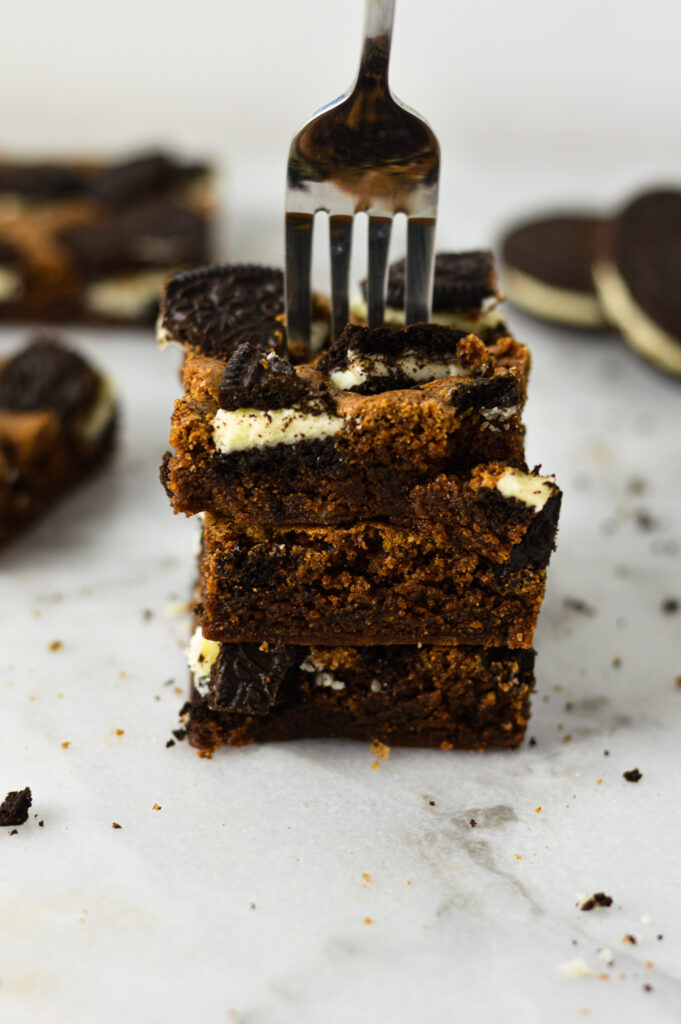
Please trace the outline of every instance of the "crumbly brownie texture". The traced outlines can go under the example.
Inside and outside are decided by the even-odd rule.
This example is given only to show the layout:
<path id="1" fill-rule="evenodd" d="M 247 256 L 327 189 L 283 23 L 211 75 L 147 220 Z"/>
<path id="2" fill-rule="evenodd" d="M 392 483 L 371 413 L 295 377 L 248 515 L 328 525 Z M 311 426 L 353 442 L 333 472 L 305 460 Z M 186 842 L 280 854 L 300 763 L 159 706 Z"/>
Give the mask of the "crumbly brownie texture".
<path id="1" fill-rule="evenodd" d="M 522 741 L 529 712 L 529 702 L 533 684 L 534 651 L 489 647 L 436 647 L 425 645 L 346 647 L 193 644 L 194 650 L 204 650 L 204 663 L 195 663 L 194 683 L 186 718 L 189 743 L 210 751 L 224 744 L 239 746 L 249 743 L 315 737 L 338 737 L 369 741 L 375 739 L 389 745 L 454 748 L 517 747 Z"/>
<path id="2" fill-rule="evenodd" d="M 661 369 L 675 375 L 681 375 L 681 292 L 678 284 L 681 273 L 681 191 L 669 189 L 646 193 L 635 198 L 599 234 L 599 249 L 594 272 L 599 298 L 609 318 L 619 329 L 632 348 Z"/>
<path id="3" fill-rule="evenodd" d="M 210 223 L 212 212 L 208 168 L 202 164 L 187 164 L 161 153 L 150 153 L 117 164 L 85 163 L 40 165 L 0 163 L 0 320 L 137 324 L 154 323 L 163 280 L 178 266 L 204 261 L 211 256 Z"/>
<path id="4" fill-rule="evenodd" d="M 297 377 L 307 388 L 307 412 L 299 407 L 301 399 L 288 406 L 284 388 L 291 388 L 291 377 L 276 373 L 278 362 L 255 355 L 259 377 L 252 387 L 240 384 L 229 363 L 190 354 L 184 366 L 185 396 L 176 403 L 169 440 L 176 453 L 167 455 L 161 474 L 175 512 L 191 513 L 209 510 L 245 522 L 339 522 L 401 512 L 404 491 L 443 473 L 460 472 L 484 461 L 502 461 L 515 466 L 524 466 L 522 413 L 529 362 L 527 348 L 508 338 L 487 349 L 477 342 L 484 355 L 487 376 L 448 377 L 400 390 L 363 396 L 333 386 L 328 378 L 312 366 L 296 366 Z M 469 350 L 476 339 L 463 339 Z M 220 410 L 221 401 L 236 408 Z M 268 400 L 270 409 L 258 407 Z"/>
<path id="5" fill-rule="evenodd" d="M 204 634 L 210 639 L 233 642 L 285 640 L 292 643 L 363 644 L 391 644 L 430 643 L 530 647 L 545 587 L 545 569 L 528 564 L 525 552 L 519 569 L 481 557 L 475 550 L 462 550 L 457 537 L 440 524 L 422 522 L 414 529 L 376 521 L 329 527 L 278 527 L 238 526 L 204 515 L 201 601 L 197 611 Z"/>
<path id="6" fill-rule="evenodd" d="M 64 348 L 56 339 L 41 337 L 0 366 L 0 544 L 4 544 L 22 531 L 60 494 L 101 466 L 113 448 L 116 420 L 116 406 L 109 383 L 79 355 Z"/>
<path id="7" fill-rule="evenodd" d="M 597 297 L 592 272 L 599 232 L 604 222 L 600 218 L 587 214 L 554 214 L 522 223 L 510 229 L 502 240 L 501 247 L 504 266 L 504 286 L 510 301 L 532 315 L 554 322 L 585 328 L 601 328 L 606 326 L 606 320 Z"/>

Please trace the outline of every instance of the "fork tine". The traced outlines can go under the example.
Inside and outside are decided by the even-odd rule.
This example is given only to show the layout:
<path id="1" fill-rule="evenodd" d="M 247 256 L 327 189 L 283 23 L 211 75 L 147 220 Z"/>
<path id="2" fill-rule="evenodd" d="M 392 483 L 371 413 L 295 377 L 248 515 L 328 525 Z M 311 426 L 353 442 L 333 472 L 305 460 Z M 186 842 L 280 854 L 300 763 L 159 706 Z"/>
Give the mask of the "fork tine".
<path id="1" fill-rule="evenodd" d="M 331 294 L 332 314 L 331 318 L 332 340 L 336 340 L 345 328 L 349 318 L 349 276 L 352 241 L 353 217 L 345 215 L 334 215 L 329 217 L 331 275 Z"/>
<path id="2" fill-rule="evenodd" d="M 311 311 L 311 285 L 310 281 L 313 225 L 314 218 L 313 214 L 287 213 L 285 234 L 286 262 L 286 315 L 288 347 L 303 355 L 309 351 Z"/>
<path id="3" fill-rule="evenodd" d="M 405 323 L 428 322 L 430 318 L 432 298 L 434 259 L 435 218 L 409 217 L 408 222 L 406 278 Z"/>
<path id="4" fill-rule="evenodd" d="M 382 326 L 384 321 L 389 249 L 392 224 L 391 218 L 387 217 L 370 216 L 369 223 L 367 294 L 367 323 L 370 328 Z"/>

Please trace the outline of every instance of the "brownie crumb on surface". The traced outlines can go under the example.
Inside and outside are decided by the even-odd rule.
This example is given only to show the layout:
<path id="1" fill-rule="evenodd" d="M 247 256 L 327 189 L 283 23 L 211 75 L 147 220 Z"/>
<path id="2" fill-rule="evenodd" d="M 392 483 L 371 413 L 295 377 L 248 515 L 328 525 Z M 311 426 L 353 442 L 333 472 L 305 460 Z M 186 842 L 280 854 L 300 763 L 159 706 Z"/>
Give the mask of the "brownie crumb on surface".
<path id="1" fill-rule="evenodd" d="M 595 609 L 581 598 L 565 597 L 563 601 L 564 607 L 570 610 L 589 616 L 595 615 Z"/>
<path id="2" fill-rule="evenodd" d="M 579 909 L 583 911 L 590 911 L 598 907 L 610 907 L 613 902 L 612 898 L 603 892 L 598 892 L 580 902 Z"/>
<path id="3" fill-rule="evenodd" d="M 29 815 L 29 809 L 32 803 L 32 795 L 30 787 L 27 787 L 20 791 L 12 791 L 8 792 L 0 807 L 0 826 L 15 826 L 24 824 L 27 820 Z"/>
<path id="4" fill-rule="evenodd" d="M 668 615 L 678 613 L 681 603 L 677 598 L 667 598 L 662 603 L 662 609 L 663 613 Z"/>
<path id="5" fill-rule="evenodd" d="M 642 777 L 642 773 L 637 768 L 623 772 L 623 778 L 628 781 L 633 783 L 637 783 Z"/>
<path id="6" fill-rule="evenodd" d="M 123 828 L 123 826 L 118 824 L 118 822 L 116 821 L 112 821 L 111 824 L 111 828 Z"/>

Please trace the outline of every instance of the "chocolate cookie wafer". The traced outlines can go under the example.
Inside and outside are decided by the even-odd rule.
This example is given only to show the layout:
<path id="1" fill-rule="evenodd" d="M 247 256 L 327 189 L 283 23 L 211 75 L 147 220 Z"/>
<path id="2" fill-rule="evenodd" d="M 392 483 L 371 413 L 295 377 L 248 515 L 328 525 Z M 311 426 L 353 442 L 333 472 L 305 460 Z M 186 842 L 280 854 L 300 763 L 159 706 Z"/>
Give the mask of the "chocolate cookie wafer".
<path id="1" fill-rule="evenodd" d="M 631 201 L 601 233 L 594 274 L 599 299 L 610 320 L 618 327 L 625 339 L 635 351 L 664 371 L 676 375 L 681 375 L 681 191 L 669 189 L 643 193 Z"/>
<path id="2" fill-rule="evenodd" d="M 592 267 L 596 250 L 598 228 L 603 222 L 596 217 L 584 214 L 558 214 L 522 222 L 507 232 L 501 243 L 501 254 L 504 266 L 504 287 L 510 302 L 531 315 L 557 323 L 583 328 L 602 328 L 607 324 L 597 296 L 592 276 Z"/>

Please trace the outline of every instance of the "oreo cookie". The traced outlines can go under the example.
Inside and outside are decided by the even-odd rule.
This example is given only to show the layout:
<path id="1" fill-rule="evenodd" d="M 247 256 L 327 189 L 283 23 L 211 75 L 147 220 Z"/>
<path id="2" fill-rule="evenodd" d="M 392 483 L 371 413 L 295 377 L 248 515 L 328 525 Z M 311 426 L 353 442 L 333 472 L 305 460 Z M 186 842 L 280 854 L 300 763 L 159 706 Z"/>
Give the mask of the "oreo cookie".
<path id="1" fill-rule="evenodd" d="M 483 306 L 495 303 L 499 298 L 496 288 L 496 277 L 492 254 L 488 251 L 471 251 L 460 253 L 437 253 L 435 259 L 432 313 L 464 312 L 478 309 Z M 403 309 L 405 302 L 406 272 L 406 260 L 402 259 L 391 264 L 388 278 L 387 307 L 394 309 Z M 361 285 L 365 300 L 367 297 L 367 284 L 365 280 Z"/>
<path id="2" fill-rule="evenodd" d="M 289 645 L 221 644 L 219 655 L 212 672 L 211 699 L 212 706 L 219 711 L 234 711 L 246 714 L 265 715 L 281 700 L 281 690 L 285 677 L 295 660 L 295 648 Z"/>
<path id="3" fill-rule="evenodd" d="M 557 214 L 524 222 L 509 230 L 501 241 L 501 254 L 505 269 L 503 283 L 508 299 L 519 308 L 541 319 L 582 328 L 604 328 L 606 320 L 597 297 L 592 272 L 598 237 L 603 221 L 589 214 Z"/>
<path id="4" fill-rule="evenodd" d="M 95 174 L 89 182 L 88 192 L 91 197 L 108 205 L 118 207 L 142 201 L 189 181 L 206 173 L 206 165 L 196 164 L 183 164 L 161 152 L 140 155 L 109 167 Z"/>
<path id="5" fill-rule="evenodd" d="M 631 347 L 663 371 L 681 376 L 681 190 L 661 189 L 642 194 L 633 199 L 602 232 L 594 273 L 599 298 L 609 318 L 618 328 Z"/>
<path id="6" fill-rule="evenodd" d="M 181 272 L 171 277 L 166 288 L 161 320 L 161 333 L 165 340 L 175 342 L 210 356 L 230 357 L 245 341 L 254 351 L 283 353 L 285 349 L 285 328 L 277 318 L 284 312 L 284 292 L 283 273 L 279 270 L 253 265 L 220 265 Z"/>
<path id="7" fill-rule="evenodd" d="M 291 364 L 271 351 L 267 355 L 248 342 L 241 344 L 228 361 L 221 379 L 218 403 L 221 409 L 233 411 L 247 407 L 251 409 L 270 410 L 294 407 L 304 412 L 317 413 L 325 411 L 328 405 L 324 400 L 325 395 L 311 387 L 305 380 L 299 377 Z"/>
<path id="8" fill-rule="evenodd" d="M 31 411 L 41 409 L 52 409 L 64 422 L 76 416 L 90 407 L 96 396 L 99 388 L 100 378 L 79 354 L 61 346 L 56 338 L 38 337 L 33 343 L 0 367 L 0 408 L 13 411 Z"/>
<path id="9" fill-rule="evenodd" d="M 107 221 L 75 226 L 59 233 L 59 239 L 73 261 L 86 276 L 95 277 L 116 272 L 121 269 L 167 266 L 200 261 L 208 250 L 208 229 L 205 219 L 195 212 L 163 200 L 154 200 L 136 206 Z"/>

